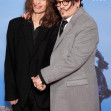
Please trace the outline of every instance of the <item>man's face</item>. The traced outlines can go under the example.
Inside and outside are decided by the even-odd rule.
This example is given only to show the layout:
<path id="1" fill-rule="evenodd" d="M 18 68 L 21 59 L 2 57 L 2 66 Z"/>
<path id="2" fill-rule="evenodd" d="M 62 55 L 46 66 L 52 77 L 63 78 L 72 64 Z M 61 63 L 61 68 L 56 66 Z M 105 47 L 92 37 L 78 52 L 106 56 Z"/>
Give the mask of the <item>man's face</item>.
<path id="1" fill-rule="evenodd" d="M 56 4 L 58 11 L 59 9 L 59 12 L 62 18 L 65 19 L 66 19 L 71 16 L 77 11 L 78 7 L 80 4 L 79 2 L 75 2 L 73 5 L 70 0 L 69 3 L 67 0 L 67 2 L 64 0 L 57 0 L 57 6 Z"/>

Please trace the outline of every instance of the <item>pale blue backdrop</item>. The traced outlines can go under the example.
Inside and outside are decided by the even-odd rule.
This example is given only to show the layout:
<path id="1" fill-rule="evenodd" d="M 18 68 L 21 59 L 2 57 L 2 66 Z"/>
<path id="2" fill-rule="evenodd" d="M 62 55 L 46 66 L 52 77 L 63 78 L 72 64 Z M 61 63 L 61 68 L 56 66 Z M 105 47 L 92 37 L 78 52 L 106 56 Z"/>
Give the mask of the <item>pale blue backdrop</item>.
<path id="1" fill-rule="evenodd" d="M 85 10 L 94 18 L 98 26 L 99 32 L 100 41 L 98 47 L 99 51 L 101 52 L 104 57 L 104 58 L 109 64 L 109 68 L 108 70 L 104 70 L 104 75 L 106 79 L 108 87 L 111 91 L 111 37 L 110 39 L 111 35 L 111 0 L 85 0 L 83 1 Z M 13 18 L 21 16 L 24 11 L 24 4 L 25 0 L 0 0 L 0 106 L 10 106 L 9 103 L 4 101 L 4 62 L 5 58 L 6 40 L 6 36 L 7 28 L 9 20 L 10 20 Z M 111 97 L 108 98 L 103 100 L 101 104 L 102 110 L 103 111 L 111 111 Z"/>

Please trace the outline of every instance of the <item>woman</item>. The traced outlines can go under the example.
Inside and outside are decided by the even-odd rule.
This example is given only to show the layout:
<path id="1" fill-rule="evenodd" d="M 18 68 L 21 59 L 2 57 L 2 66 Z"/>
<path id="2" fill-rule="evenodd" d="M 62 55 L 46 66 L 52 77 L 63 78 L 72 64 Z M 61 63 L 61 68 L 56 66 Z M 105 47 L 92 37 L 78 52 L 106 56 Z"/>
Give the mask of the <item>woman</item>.
<path id="1" fill-rule="evenodd" d="M 7 47 L 6 51 L 5 68 L 5 100 L 10 102 L 11 106 L 12 104 L 13 111 L 49 111 L 50 100 L 50 96 L 49 92 L 50 92 L 49 86 L 43 91 L 42 92 L 38 90 L 34 86 L 33 81 L 32 83 L 31 77 L 35 76 L 39 73 L 40 69 L 49 65 L 51 53 L 56 40 L 58 30 L 58 26 L 54 25 L 58 23 L 58 17 L 55 12 L 54 9 L 52 0 L 26 0 L 25 4 L 25 8 L 26 12 L 29 12 L 30 16 L 30 20 L 24 20 L 26 19 L 20 17 L 12 20 L 9 23 L 7 34 Z"/>

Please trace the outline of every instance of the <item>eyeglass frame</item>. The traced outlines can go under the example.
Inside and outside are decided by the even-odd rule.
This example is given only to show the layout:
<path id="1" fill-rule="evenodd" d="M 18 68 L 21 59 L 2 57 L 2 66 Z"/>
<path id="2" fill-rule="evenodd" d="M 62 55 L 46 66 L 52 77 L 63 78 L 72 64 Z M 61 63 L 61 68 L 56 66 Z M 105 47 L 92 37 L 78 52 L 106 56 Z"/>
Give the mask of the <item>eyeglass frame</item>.
<path id="1" fill-rule="evenodd" d="M 58 1 L 56 4 L 57 7 L 60 7 L 61 6 L 61 2 L 64 6 L 68 6 L 69 2 L 71 1 L 67 1 L 63 0 L 64 1 Z M 64 5 L 64 2 L 68 3 L 67 4 L 67 5 Z M 59 6 L 57 5 L 59 2 Z"/>

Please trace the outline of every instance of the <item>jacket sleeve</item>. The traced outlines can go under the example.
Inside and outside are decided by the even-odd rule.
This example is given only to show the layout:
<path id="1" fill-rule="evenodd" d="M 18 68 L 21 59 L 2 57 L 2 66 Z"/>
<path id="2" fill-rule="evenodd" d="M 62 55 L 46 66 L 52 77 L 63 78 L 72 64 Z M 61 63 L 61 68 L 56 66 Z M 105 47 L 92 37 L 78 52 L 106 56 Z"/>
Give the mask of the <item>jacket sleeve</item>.
<path id="1" fill-rule="evenodd" d="M 5 65 L 5 72 L 4 76 L 5 82 L 5 100 L 8 101 L 17 99 L 17 91 L 16 86 L 15 71 L 15 64 L 16 66 L 15 61 L 15 52 L 14 37 L 14 30 L 13 25 L 10 21 L 9 24 L 7 32 L 7 45 L 6 50 Z"/>
<path id="2" fill-rule="evenodd" d="M 81 29 L 80 31 L 80 27 L 78 32 L 77 35 L 73 35 L 76 36 L 76 37 L 72 45 L 72 46 L 71 50 L 70 50 L 68 55 L 65 57 L 55 61 L 54 63 L 47 67 L 41 70 L 41 73 L 46 83 L 49 84 L 53 82 L 57 81 L 73 73 L 77 70 L 82 67 L 89 58 L 93 52 L 95 50 L 96 50 L 97 45 L 98 41 L 98 35 L 97 26 L 92 26 L 88 25 L 90 26 L 85 26 L 81 28 Z"/>

